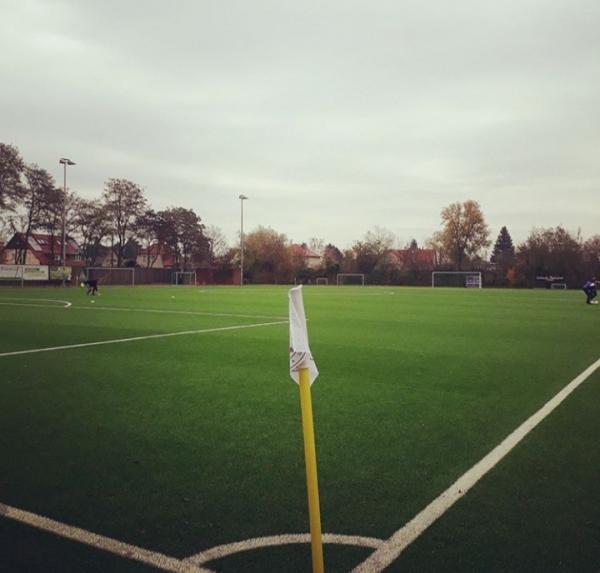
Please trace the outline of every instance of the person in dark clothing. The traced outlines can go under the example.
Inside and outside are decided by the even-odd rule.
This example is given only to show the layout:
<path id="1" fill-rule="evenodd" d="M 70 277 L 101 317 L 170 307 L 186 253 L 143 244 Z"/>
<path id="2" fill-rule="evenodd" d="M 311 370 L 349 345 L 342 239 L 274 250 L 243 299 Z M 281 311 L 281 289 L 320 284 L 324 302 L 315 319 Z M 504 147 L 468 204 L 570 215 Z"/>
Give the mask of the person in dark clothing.
<path id="1" fill-rule="evenodd" d="M 587 281 L 583 287 L 583 290 L 586 295 L 586 304 L 598 304 L 598 300 L 594 300 L 597 296 L 596 278 L 594 277 L 589 281 Z"/>
<path id="2" fill-rule="evenodd" d="M 89 295 L 94 295 L 98 293 L 98 280 L 93 280 L 87 279 L 84 283 L 88 288 L 86 294 Z"/>

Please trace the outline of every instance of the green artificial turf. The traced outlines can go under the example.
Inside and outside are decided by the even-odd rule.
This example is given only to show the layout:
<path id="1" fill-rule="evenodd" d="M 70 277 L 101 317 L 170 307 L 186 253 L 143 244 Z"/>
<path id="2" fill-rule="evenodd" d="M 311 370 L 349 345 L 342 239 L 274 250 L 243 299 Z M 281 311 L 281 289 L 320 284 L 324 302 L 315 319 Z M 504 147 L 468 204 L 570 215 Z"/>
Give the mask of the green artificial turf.
<path id="1" fill-rule="evenodd" d="M 308 531 L 298 391 L 288 375 L 286 323 L 259 327 L 144 340 L 0 358 L 0 502 L 181 559 L 217 545 L 262 536 Z M 599 309 L 585 304 L 578 292 L 337 287 L 312 287 L 304 290 L 312 350 L 321 373 L 313 388 L 323 532 L 386 538 L 409 520 L 600 355 Z M 389 570 L 416 571 L 597 571 L 600 567 L 598 461 L 599 378 L 596 374 L 395 562 Z M 287 315 L 287 287 L 208 288 L 111 288 L 105 288 L 93 304 L 80 289 L 0 289 L 0 316 L 0 353 L 172 332 L 219 328 L 277 321 Z M 0 571 L 43 571 L 44 559 L 34 557 L 20 570 L 14 547 L 28 547 L 33 555 L 51 555 L 65 570 L 142 571 L 148 568 L 27 529 L 0 519 Z M 310 563 L 309 545 L 293 545 L 242 553 L 206 564 L 215 571 L 306 571 Z M 325 553 L 327 571 L 348 571 L 368 555 L 369 549 L 329 545 Z M 66 300 L 73 304 L 65 309 L 32 299 Z M 126 309 L 169 311 L 154 314 Z M 11 306 L 20 302 L 44 306 Z"/>

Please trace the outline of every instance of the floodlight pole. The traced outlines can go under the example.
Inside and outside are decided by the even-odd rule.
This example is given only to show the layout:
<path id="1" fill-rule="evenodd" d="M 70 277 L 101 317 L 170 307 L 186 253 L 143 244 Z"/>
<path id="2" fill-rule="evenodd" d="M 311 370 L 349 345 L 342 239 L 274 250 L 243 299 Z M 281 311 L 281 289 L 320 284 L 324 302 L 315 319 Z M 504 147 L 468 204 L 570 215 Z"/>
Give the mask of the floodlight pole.
<path id="1" fill-rule="evenodd" d="M 241 205 L 241 216 L 240 239 L 240 287 L 243 287 L 244 281 L 244 242 L 243 219 L 243 210 L 244 200 L 248 200 L 248 197 L 240 193 L 239 197 Z"/>
<path id="2" fill-rule="evenodd" d="M 60 158 L 59 163 L 63 165 L 64 169 L 63 199 L 62 214 L 62 258 L 61 256 L 63 271 L 62 286 L 64 287 L 66 283 L 66 277 L 65 273 L 66 263 L 66 213 L 67 191 L 67 185 L 66 181 L 67 173 L 67 165 L 74 165 L 76 163 L 67 158 Z"/>

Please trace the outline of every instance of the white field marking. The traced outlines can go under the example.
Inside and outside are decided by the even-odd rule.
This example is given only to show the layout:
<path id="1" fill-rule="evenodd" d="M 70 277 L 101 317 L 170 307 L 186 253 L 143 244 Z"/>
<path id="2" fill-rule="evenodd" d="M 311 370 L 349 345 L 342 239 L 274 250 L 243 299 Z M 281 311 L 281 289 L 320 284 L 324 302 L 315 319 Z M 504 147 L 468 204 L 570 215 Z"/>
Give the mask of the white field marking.
<path id="1" fill-rule="evenodd" d="M 364 561 L 351 571 L 353 573 L 378 573 L 391 564 L 402 552 L 406 548 L 463 496 L 520 442 L 576 389 L 600 367 L 600 359 L 598 359 L 560 391 L 535 413 L 517 428 L 496 447 L 470 469 L 411 520 L 389 538 Z"/>
<path id="2" fill-rule="evenodd" d="M 72 303 L 67 301 L 52 299 L 24 298 L 12 297 L 1 297 L 0 301 L 10 300 L 11 301 L 26 301 L 24 302 L 0 302 L 0 305 L 9 306 L 23 306 L 34 307 L 57 308 L 67 308 L 71 307 Z M 41 302 L 55 303 L 59 303 L 63 306 L 57 306 L 54 304 L 33 304 L 28 301 L 33 301 L 34 303 Z"/>
<path id="3" fill-rule="evenodd" d="M 0 353 L 0 357 L 13 356 L 27 354 L 55 351 L 96 346 L 161 338 L 209 333 L 252 328 L 274 325 L 287 324 L 287 321 L 278 321 L 276 322 L 270 322 L 245 325 L 239 325 L 223 327 L 173 332 L 126 338 L 118 339 L 114 339 L 69 345 L 58 346 L 54 347 L 47 347 Z"/>
<path id="4" fill-rule="evenodd" d="M 199 311 L 169 310 L 171 309 L 153 309 L 122 307 L 113 307 L 97 306 L 93 307 L 85 306 L 71 306 L 72 309 L 83 310 L 99 310 L 118 311 L 141 312 L 152 313 L 173 314 L 192 315 L 218 317 L 244 318 L 255 319 L 264 319 L 287 320 L 287 317 L 260 315 L 234 314 L 226 313 L 218 313 Z"/>
<path id="5" fill-rule="evenodd" d="M 46 517 L 0 503 L 0 517 L 5 517 L 83 544 L 132 560 L 147 564 L 164 571 L 180 573 L 213 573 L 209 570 L 199 567 L 192 563 L 122 542 L 112 538 L 93 533 L 81 528 L 65 524 Z"/>
<path id="6" fill-rule="evenodd" d="M 303 534 L 293 534 L 279 535 L 256 538 L 215 547 L 186 558 L 184 561 L 194 563 L 200 565 L 210 561 L 238 553 L 267 547 L 278 546 L 289 544 L 296 544 L 311 543 L 311 538 L 309 533 Z M 324 543 L 365 547 L 376 549 L 383 543 L 383 540 L 375 538 L 356 536 L 328 534 L 323 534 L 322 538 Z"/>

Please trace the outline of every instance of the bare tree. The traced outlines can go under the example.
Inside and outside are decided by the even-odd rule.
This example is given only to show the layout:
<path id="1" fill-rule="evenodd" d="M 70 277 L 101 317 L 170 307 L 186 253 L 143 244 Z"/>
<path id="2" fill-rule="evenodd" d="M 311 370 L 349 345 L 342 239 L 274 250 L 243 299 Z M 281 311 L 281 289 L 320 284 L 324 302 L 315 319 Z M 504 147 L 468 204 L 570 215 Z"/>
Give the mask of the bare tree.
<path id="1" fill-rule="evenodd" d="M 222 258 L 228 253 L 229 249 L 227 240 L 221 229 L 217 226 L 211 225 L 206 228 L 204 232 L 207 239 L 210 243 L 211 254 L 211 258 Z"/>
<path id="2" fill-rule="evenodd" d="M 97 200 L 89 200 L 81 198 L 76 198 L 74 205 L 75 216 L 73 221 L 74 231 L 79 241 L 80 251 L 88 266 L 93 266 L 99 253 L 102 240 L 110 234 L 110 226 L 107 209 Z"/>
<path id="3" fill-rule="evenodd" d="M 122 266 L 124 258 L 124 250 L 128 240 L 134 236 L 137 218 L 143 214 L 147 204 L 142 188 L 136 184 L 126 179 L 116 179 L 112 178 L 107 181 L 103 195 L 103 201 L 112 223 L 114 235 L 116 239 L 117 263 L 118 267 Z"/>
<path id="4" fill-rule="evenodd" d="M 9 223 L 13 233 L 21 233 L 21 239 L 15 250 L 15 264 L 25 264 L 29 239 L 32 233 L 41 226 L 44 203 L 48 202 L 48 197 L 56 192 L 53 177 L 45 170 L 40 168 L 36 165 L 28 165 L 24 169 L 26 183 L 23 187 L 23 195 L 22 200 L 14 209 L 9 218 Z"/>

